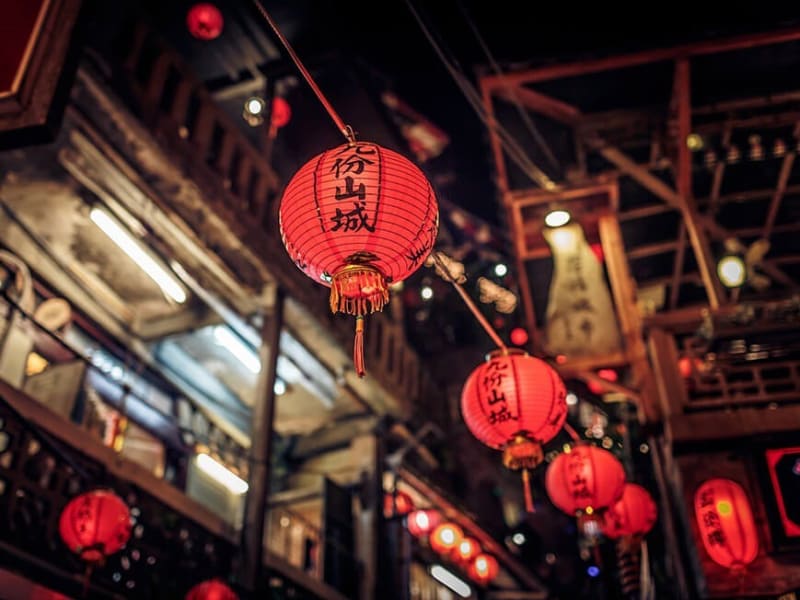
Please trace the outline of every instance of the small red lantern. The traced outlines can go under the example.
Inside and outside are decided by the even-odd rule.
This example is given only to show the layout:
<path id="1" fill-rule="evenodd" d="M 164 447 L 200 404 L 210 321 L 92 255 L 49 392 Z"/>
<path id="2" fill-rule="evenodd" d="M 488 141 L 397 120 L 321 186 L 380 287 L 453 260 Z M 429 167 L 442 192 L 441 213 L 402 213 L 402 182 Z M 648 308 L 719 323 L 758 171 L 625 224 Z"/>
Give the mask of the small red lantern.
<path id="1" fill-rule="evenodd" d="M 205 581 L 200 583 L 191 588 L 185 597 L 185 600 L 238 600 L 238 595 L 229 587 L 219 579 Z"/>
<path id="2" fill-rule="evenodd" d="M 270 120 L 271 126 L 277 129 L 284 127 L 289 123 L 292 113 L 289 103 L 282 96 L 275 96 L 272 101 L 271 107 Z"/>
<path id="3" fill-rule="evenodd" d="M 441 523 L 442 517 L 438 511 L 430 509 L 424 510 L 417 510 L 410 513 L 407 519 L 407 526 L 410 533 L 417 538 L 424 537 Z"/>
<path id="4" fill-rule="evenodd" d="M 59 523 L 59 532 L 62 539 L 72 552 L 76 553 L 84 560 L 91 563 L 99 563 L 108 556 L 121 550 L 129 540 L 131 532 L 131 518 L 129 509 L 123 500 L 112 492 L 104 490 L 96 490 L 79 495 L 72 499 L 61 512 Z"/>
<path id="5" fill-rule="evenodd" d="M 527 510 L 534 511 L 528 480 L 528 470 L 536 467 L 543 459 L 542 445 L 552 439 L 562 427 L 567 416 L 566 390 L 560 377 L 548 364 L 517 349 L 491 352 L 484 363 L 474 370 L 465 383 L 461 397 L 461 412 L 467 427 L 479 441 L 492 448 L 503 451 L 503 464 L 513 470 L 522 469 Z"/>
<path id="6" fill-rule="evenodd" d="M 510 333 L 510 341 L 514 344 L 518 346 L 522 346 L 528 342 L 529 336 L 527 332 L 524 328 L 518 327 L 513 329 Z"/>
<path id="7" fill-rule="evenodd" d="M 468 571 L 469 576 L 475 581 L 483 585 L 488 584 L 496 578 L 499 572 L 499 565 L 497 560 L 491 555 L 482 553 L 477 555 L 469 566 Z"/>
<path id="8" fill-rule="evenodd" d="M 614 382 L 618 381 L 618 373 L 613 369 L 601 369 L 596 373 L 600 378 L 610 382 Z M 605 389 L 602 385 L 593 381 L 588 381 L 588 387 L 592 393 L 599 395 L 604 393 Z"/>
<path id="9" fill-rule="evenodd" d="M 452 555 L 453 560 L 458 563 L 468 563 L 481 552 L 481 547 L 477 540 L 469 537 L 464 537 L 458 545 L 454 549 Z"/>
<path id="10" fill-rule="evenodd" d="M 625 473 L 621 464 L 612 453 L 590 444 L 579 444 L 555 458 L 546 471 L 545 482 L 548 494 L 554 505 L 567 514 L 578 516 L 583 529 L 592 535 L 598 527 L 598 512 L 612 505 L 621 497 L 625 482 Z"/>
<path id="11" fill-rule="evenodd" d="M 407 514 L 414 510 L 414 505 L 413 500 L 410 495 L 403 491 L 397 490 L 394 494 L 388 493 L 384 495 L 384 517 L 389 518 L 396 516 L 402 516 Z"/>
<path id="12" fill-rule="evenodd" d="M 429 539 L 430 546 L 433 550 L 442 555 L 448 555 L 458 546 L 463 539 L 463 530 L 458 526 L 452 523 L 447 522 L 436 527 L 433 531 Z"/>
<path id="13" fill-rule="evenodd" d="M 657 518 L 657 507 L 648 491 L 639 485 L 632 483 L 626 483 L 623 490 L 622 497 L 605 511 L 602 529 L 603 534 L 612 539 L 616 539 L 631 536 L 643 536 L 651 530 Z"/>
<path id="14" fill-rule="evenodd" d="M 758 533 L 749 500 L 741 485 L 729 479 L 717 478 L 705 481 L 695 492 L 694 505 L 700 536 L 711 559 L 723 567 L 734 569 L 742 569 L 756 558 L 759 550 Z"/>
<path id="15" fill-rule="evenodd" d="M 373 143 L 354 141 L 319 154 L 301 167 L 288 183 L 280 204 L 280 228 L 283 242 L 292 261 L 312 280 L 331 287 L 330 310 L 357 316 L 354 362 L 359 377 L 364 375 L 363 342 L 364 315 L 381 310 L 389 300 L 389 285 L 405 280 L 421 266 L 432 249 L 438 233 L 438 205 L 430 184 L 418 167 L 401 155 Z"/>
<path id="16" fill-rule="evenodd" d="M 219 9 L 213 3 L 198 3 L 191 7 L 187 14 L 186 23 L 189 31 L 193 37 L 205 41 L 210 41 L 219 37 L 222 32 L 224 24 L 224 19 Z"/>

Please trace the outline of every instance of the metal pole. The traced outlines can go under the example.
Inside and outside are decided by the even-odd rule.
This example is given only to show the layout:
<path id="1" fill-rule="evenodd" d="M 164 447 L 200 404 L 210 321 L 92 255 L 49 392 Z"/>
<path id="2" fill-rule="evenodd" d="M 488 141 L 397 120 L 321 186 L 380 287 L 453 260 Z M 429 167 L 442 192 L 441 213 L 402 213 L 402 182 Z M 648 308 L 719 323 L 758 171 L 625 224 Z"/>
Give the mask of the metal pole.
<path id="1" fill-rule="evenodd" d="M 249 486 L 246 502 L 241 552 L 242 560 L 243 584 L 248 591 L 255 593 L 263 585 L 259 585 L 263 567 L 263 542 L 269 491 L 269 467 L 271 456 L 275 407 L 274 387 L 281 329 L 283 324 L 283 313 L 284 295 L 282 290 L 276 287 L 271 312 L 264 315 L 264 322 L 261 329 L 261 343 L 259 354 L 261 369 L 256 388 L 256 400 L 252 413 Z"/>

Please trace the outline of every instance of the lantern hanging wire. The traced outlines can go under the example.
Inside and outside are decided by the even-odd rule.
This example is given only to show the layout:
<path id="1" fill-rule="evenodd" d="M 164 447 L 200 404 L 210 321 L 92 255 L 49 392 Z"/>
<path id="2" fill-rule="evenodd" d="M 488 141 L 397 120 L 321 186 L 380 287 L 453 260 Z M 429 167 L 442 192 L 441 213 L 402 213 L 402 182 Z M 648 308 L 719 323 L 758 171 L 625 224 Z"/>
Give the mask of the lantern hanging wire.
<path id="1" fill-rule="evenodd" d="M 277 25 L 259 0 L 253 0 L 256 7 L 275 34 L 285 49 L 297 68 L 324 108 L 333 121 L 337 128 L 344 136 L 349 143 L 355 143 L 355 135 L 351 127 L 345 124 L 343 120 L 322 92 L 311 75 L 295 52 L 289 42 L 279 29 Z"/>

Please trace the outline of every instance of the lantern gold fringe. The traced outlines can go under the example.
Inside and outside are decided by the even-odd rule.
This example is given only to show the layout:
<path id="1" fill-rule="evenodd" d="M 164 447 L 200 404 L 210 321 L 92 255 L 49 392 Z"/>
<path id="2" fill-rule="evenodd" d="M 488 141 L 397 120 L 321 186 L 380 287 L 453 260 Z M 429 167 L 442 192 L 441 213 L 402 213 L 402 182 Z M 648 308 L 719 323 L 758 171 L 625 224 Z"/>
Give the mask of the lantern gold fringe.
<path id="1" fill-rule="evenodd" d="M 330 299 L 330 310 L 335 313 L 340 312 L 356 316 L 360 316 L 382 310 L 389 300 L 389 291 L 387 283 L 383 275 L 376 269 L 368 265 L 347 265 L 335 273 L 332 277 Z M 357 290 L 356 294 L 349 294 L 348 290 Z"/>
<path id="2" fill-rule="evenodd" d="M 529 470 L 534 468 L 543 462 L 543 452 L 541 444 L 528 438 L 523 435 L 518 435 L 503 449 L 503 463 L 505 467 L 514 470 L 522 469 L 523 488 L 526 511 L 532 514 L 535 510 L 530 483 Z"/>

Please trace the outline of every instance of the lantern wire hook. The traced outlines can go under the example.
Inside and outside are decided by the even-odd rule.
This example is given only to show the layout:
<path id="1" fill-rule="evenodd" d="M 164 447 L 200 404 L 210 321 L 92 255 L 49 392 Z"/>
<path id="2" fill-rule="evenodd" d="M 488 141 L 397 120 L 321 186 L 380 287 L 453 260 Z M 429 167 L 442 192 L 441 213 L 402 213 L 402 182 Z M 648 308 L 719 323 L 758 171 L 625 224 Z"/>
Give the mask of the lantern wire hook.
<path id="1" fill-rule="evenodd" d="M 338 129 L 344 136 L 350 144 L 355 144 L 355 136 L 351 127 L 345 123 L 322 92 L 290 44 L 259 0 L 253 0 L 256 7 L 268 24 L 284 47 L 297 68 L 329 115 Z"/>
<path id="2" fill-rule="evenodd" d="M 439 255 L 438 250 L 431 253 L 433 260 L 441 270 L 447 280 L 452 284 L 476 319 L 481 325 L 496 345 L 500 349 L 505 353 L 508 349 L 506 345 L 499 336 L 463 288 L 452 276 L 447 266 Z"/>

